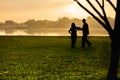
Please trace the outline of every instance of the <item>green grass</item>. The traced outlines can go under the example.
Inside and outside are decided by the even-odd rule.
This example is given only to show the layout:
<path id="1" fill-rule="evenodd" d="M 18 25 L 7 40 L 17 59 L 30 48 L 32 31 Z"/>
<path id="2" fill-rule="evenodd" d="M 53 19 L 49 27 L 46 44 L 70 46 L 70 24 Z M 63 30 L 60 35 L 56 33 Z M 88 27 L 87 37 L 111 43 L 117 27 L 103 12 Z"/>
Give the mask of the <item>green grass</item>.
<path id="1" fill-rule="evenodd" d="M 86 47 L 85 49 L 81 48 L 81 37 L 78 37 L 77 39 L 76 48 L 72 49 L 71 50 L 70 45 L 71 41 L 69 37 L 47 37 L 27 36 L 13 36 L 15 37 L 9 36 L 1 36 L 0 39 L 0 80 L 105 80 L 107 73 L 109 65 L 110 55 L 110 39 L 107 37 L 89 37 L 89 39 L 92 43 L 92 47 Z M 117 75 L 120 76 L 120 73 Z"/>

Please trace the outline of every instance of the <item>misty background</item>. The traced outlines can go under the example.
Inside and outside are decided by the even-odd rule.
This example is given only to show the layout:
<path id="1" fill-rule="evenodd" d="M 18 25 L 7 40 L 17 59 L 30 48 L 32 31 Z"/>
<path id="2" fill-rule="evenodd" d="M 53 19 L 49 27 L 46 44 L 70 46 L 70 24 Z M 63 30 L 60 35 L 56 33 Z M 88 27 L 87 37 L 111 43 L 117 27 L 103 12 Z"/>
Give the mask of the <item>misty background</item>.
<path id="1" fill-rule="evenodd" d="M 82 27 L 83 23 L 82 25 L 82 20 L 77 18 L 73 18 L 63 17 L 64 18 L 60 18 L 56 21 L 44 20 L 39 20 L 31 19 L 25 22 L 21 23 L 17 23 L 12 20 L 7 20 L 4 22 L 0 22 L 0 35 L 23 35 L 30 36 L 28 35 L 37 36 L 69 36 L 70 34 L 69 35 L 68 31 L 71 26 L 72 21 L 73 22 L 75 23 L 77 27 Z M 108 34 L 104 28 L 96 21 L 91 17 L 87 17 L 87 19 L 86 19 L 89 26 L 90 34 L 90 36 L 108 36 Z M 108 17 L 109 20 L 112 26 L 114 26 L 114 19 L 110 17 Z M 82 34 L 82 32 L 80 31 L 78 31 L 78 36 L 81 36 Z"/>

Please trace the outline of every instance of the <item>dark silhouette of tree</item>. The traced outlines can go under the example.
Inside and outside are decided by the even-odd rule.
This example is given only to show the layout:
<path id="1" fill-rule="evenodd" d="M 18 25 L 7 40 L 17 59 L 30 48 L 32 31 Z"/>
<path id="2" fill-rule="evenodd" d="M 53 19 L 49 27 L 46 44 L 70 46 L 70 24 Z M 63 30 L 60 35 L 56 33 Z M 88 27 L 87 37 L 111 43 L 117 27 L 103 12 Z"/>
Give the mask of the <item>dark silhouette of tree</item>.
<path id="1" fill-rule="evenodd" d="M 109 21 L 107 17 L 107 15 L 104 8 L 105 7 L 104 4 L 104 0 L 102 0 L 102 3 L 99 2 L 101 1 L 95 0 L 96 2 L 99 6 L 102 11 L 101 13 L 99 9 L 98 11 L 98 7 L 97 9 L 95 5 L 94 7 L 94 5 L 90 0 L 86 0 L 87 2 L 90 6 L 98 15 L 98 17 L 91 12 L 93 11 L 91 11 L 82 4 L 77 0 L 73 0 L 77 2 L 80 7 L 81 7 L 86 11 L 98 22 L 105 28 L 109 35 L 111 40 L 111 55 L 109 68 L 106 80 L 118 80 L 117 75 L 119 61 L 120 45 L 120 1 L 118 0 L 117 1 L 117 6 L 115 7 L 113 3 L 112 4 L 111 0 L 106 0 L 114 10 L 116 14 L 114 28 L 111 27 L 113 26 L 111 26 Z"/>

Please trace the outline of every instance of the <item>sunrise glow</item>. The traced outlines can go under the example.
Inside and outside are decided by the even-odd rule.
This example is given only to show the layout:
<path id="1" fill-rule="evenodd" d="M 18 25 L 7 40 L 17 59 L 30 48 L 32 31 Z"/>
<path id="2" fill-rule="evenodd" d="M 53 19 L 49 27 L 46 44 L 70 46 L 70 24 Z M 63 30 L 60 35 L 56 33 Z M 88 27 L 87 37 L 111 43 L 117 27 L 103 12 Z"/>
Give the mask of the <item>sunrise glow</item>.
<path id="1" fill-rule="evenodd" d="M 64 24 L 67 28 L 66 30 L 62 29 L 65 31 L 60 30 L 62 31 L 57 33 L 52 32 L 52 34 L 48 29 L 48 31 L 46 30 L 47 33 L 46 34 L 41 31 L 40 31 L 35 28 L 36 26 L 34 25 L 30 31 L 31 31 L 34 27 L 36 31 L 39 31 L 39 33 L 37 33 L 34 31 L 33 31 L 34 33 L 32 34 L 30 34 L 23 30 L 23 31 L 18 29 L 17 31 L 14 27 L 14 26 L 7 25 L 9 26 L 7 30 L 8 30 L 8 34 L 7 32 L 4 28 L 6 27 L 1 25 L 5 24 L 6 21 L 11 21 L 17 23 L 22 23 L 26 22 L 30 20 L 35 20 L 35 25 L 37 22 L 38 21 L 45 21 L 43 20 L 54 21 L 59 22 L 59 19 L 66 17 L 69 19 L 76 19 L 74 18 L 81 19 L 85 18 L 87 19 L 90 15 L 74 1 L 72 0 L 0 0 L 0 18 L 1 28 L 0 35 L 6 35 L 6 32 L 8 36 L 9 35 L 31 35 L 35 34 L 33 35 L 52 36 L 61 36 L 66 35 L 68 36 L 69 34 L 67 32 L 69 26 L 70 28 L 70 24 L 66 25 L 65 23 L 63 24 L 61 23 L 58 24 L 54 27 L 58 26 L 57 27 L 61 25 L 64 26 Z M 114 18 L 115 16 L 115 12 L 107 1 L 105 0 L 105 10 L 107 14 L 108 17 L 110 17 Z M 86 1 L 87 0 L 77 0 L 81 3 L 88 9 L 91 11 L 93 11 L 89 5 Z M 95 0 L 90 0 L 94 5 L 97 9 L 100 9 Z M 116 0 L 111 0 L 114 4 L 114 5 L 116 4 Z M 31 27 L 32 26 L 28 26 L 24 28 L 28 28 L 27 29 L 29 33 L 29 27 Z M 43 26 L 39 26 L 39 29 L 45 27 L 45 25 Z M 11 32 L 11 30 L 14 30 L 11 34 L 9 34 L 9 30 Z M 97 13 L 93 12 L 92 13 L 96 15 L 96 14 Z M 83 24 L 79 24 L 80 27 Z M 62 33 L 62 32 L 66 32 L 67 33 Z M 56 31 L 56 28 L 55 30 L 52 31 Z M 47 23 L 43 23 L 46 24 L 48 24 Z M 47 22 L 49 23 L 51 22 Z M 40 23 L 39 25 L 41 25 Z M 11 29 L 9 28 L 11 27 Z M 38 28 L 38 25 L 37 26 Z"/>
<path id="2" fill-rule="evenodd" d="M 2 22 L 6 20 L 13 20 L 17 22 L 23 22 L 29 19 L 33 19 L 42 20 L 46 19 L 51 20 L 56 20 L 61 17 L 66 17 L 64 16 L 72 18 L 74 17 L 78 18 L 90 16 L 87 12 L 86 12 L 80 7 L 78 5 L 75 1 L 71 0 L 59 0 L 61 1 L 55 0 L 0 0 L 0 14 L 1 12 L 0 18 L 0 22 Z M 87 1 L 83 0 L 80 0 L 82 4 L 86 6 L 86 7 L 88 6 L 85 2 Z M 113 14 L 109 14 L 107 15 L 113 17 L 114 17 Z M 113 3 L 115 3 L 115 0 L 112 0 Z M 115 12 L 114 11 L 112 12 L 110 8 L 111 13 Z M 106 5 L 108 5 L 107 3 Z"/>

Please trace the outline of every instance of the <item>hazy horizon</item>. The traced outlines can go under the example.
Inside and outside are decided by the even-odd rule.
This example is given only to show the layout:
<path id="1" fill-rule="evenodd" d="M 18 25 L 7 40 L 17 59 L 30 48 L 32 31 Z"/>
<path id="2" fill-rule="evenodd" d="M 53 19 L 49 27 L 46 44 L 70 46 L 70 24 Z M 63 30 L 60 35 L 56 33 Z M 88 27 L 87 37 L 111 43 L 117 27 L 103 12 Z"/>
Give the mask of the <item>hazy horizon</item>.
<path id="1" fill-rule="evenodd" d="M 33 19 L 27 21 L 23 23 L 17 23 L 13 21 L 9 20 L 5 21 L 4 23 L 0 23 L 0 35 L 6 35 L 11 36 L 9 35 L 27 36 L 70 36 L 70 34 L 68 32 L 69 28 L 70 29 L 72 21 L 73 22 L 75 23 L 77 27 L 82 27 L 83 23 L 82 24 L 82 19 L 74 18 L 71 19 L 66 17 L 62 17 L 64 18 L 60 18 L 56 21 L 41 20 L 37 20 Z M 96 21 L 93 19 L 95 18 L 89 17 L 86 19 L 89 26 L 90 34 L 89 36 L 108 36 L 108 34 L 106 30 Z M 112 26 L 114 26 L 114 19 L 109 17 L 110 18 L 108 18 Z M 82 36 L 82 31 L 78 31 L 77 34 L 78 32 L 78 36 Z"/>
<path id="2" fill-rule="evenodd" d="M 64 24 L 60 24 L 54 23 L 54 27 L 55 25 L 60 27 L 61 26 L 59 25 L 64 26 L 64 25 L 68 26 L 64 31 L 64 28 L 54 29 L 53 31 L 52 28 L 49 28 L 49 30 L 44 30 L 40 32 L 40 28 L 38 24 L 36 26 L 32 26 L 26 25 L 31 28 L 27 28 L 28 31 L 26 33 L 26 27 L 23 25 L 22 24 L 17 27 L 15 26 L 17 25 L 16 23 L 23 23 L 29 20 L 33 20 L 33 18 L 36 22 L 37 20 L 44 21 L 44 20 L 51 21 L 55 21 L 57 22 L 60 18 L 65 17 L 72 19 L 73 18 L 81 19 L 85 18 L 87 19 L 90 15 L 80 7 L 79 7 L 77 3 L 72 0 L 59 0 L 61 1 L 55 0 L 0 0 L 0 14 L 1 12 L 0 18 L 0 22 L 2 27 L 0 27 L 0 35 L 6 35 L 6 32 L 8 32 L 7 35 L 27 35 L 44 35 L 61 36 L 69 36 L 69 33 L 67 32 L 70 26 L 70 23 L 67 23 L 67 25 L 64 22 Z M 93 28 L 93 26 L 99 26 L 97 25 L 99 24 L 93 25 L 90 22 L 90 26 L 92 26 L 92 29 L 90 31 L 90 36 L 99 35 L 108 35 L 106 31 L 102 27 L 99 29 Z M 114 11 L 107 1 L 105 0 L 105 9 L 108 17 L 115 18 L 115 13 Z M 85 6 L 96 15 L 96 14 L 90 7 L 88 3 L 84 0 L 78 0 Z M 7 25 L 7 27 L 2 24 L 2 23 L 6 23 L 7 20 L 9 24 L 9 21 L 13 22 L 14 26 L 12 27 Z M 92 3 L 99 9 L 100 9 L 96 2 L 97 1 L 91 0 Z M 116 6 L 116 0 L 111 0 L 115 6 Z M 78 25 L 80 26 L 82 25 L 79 20 Z M 16 28 L 19 28 L 24 30 L 16 30 Z M 78 35 L 82 35 L 82 34 L 78 32 Z M 20 28 L 21 25 L 25 27 Z M 35 33 L 36 30 L 39 33 Z M 5 30 L 1 29 L 4 28 L 5 28 Z M 59 29 L 61 29 L 60 33 L 59 30 Z M 50 23 L 52 22 L 48 22 L 48 24 Z M 33 33 L 31 34 L 31 30 Z M 101 2 L 103 0 L 99 1 Z M 59 31 L 57 32 L 56 30 L 57 30 Z M 113 26 L 113 21 L 112 24 Z M 28 33 L 29 31 L 30 33 Z M 15 25 L 14 23 L 15 22 Z"/>

